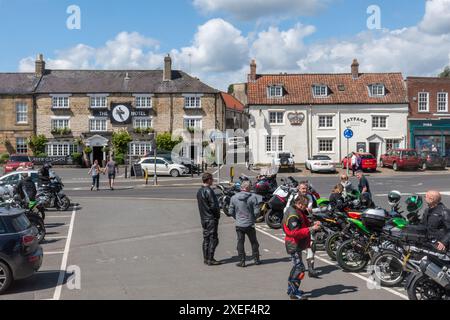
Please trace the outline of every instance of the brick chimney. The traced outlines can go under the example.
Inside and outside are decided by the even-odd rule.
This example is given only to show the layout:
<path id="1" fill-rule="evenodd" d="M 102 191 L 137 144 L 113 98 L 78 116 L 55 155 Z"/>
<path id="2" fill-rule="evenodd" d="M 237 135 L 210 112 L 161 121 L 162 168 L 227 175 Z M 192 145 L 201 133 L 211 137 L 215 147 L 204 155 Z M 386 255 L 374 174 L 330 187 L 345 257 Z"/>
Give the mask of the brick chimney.
<path id="1" fill-rule="evenodd" d="M 171 81 L 172 79 L 172 60 L 169 54 L 164 58 L 164 66 L 163 77 L 163 81 Z"/>
<path id="2" fill-rule="evenodd" d="M 253 59 L 250 64 L 250 69 L 249 82 L 252 82 L 256 81 L 256 77 L 257 65 L 255 60 Z"/>
<path id="3" fill-rule="evenodd" d="M 358 79 L 359 77 L 359 64 L 357 59 L 354 59 L 352 64 L 351 67 L 352 78 L 354 79 Z"/>
<path id="4" fill-rule="evenodd" d="M 43 54 L 39 54 L 36 61 L 35 62 L 35 75 L 38 77 L 42 77 L 45 73 L 45 62 L 43 56 Z"/>

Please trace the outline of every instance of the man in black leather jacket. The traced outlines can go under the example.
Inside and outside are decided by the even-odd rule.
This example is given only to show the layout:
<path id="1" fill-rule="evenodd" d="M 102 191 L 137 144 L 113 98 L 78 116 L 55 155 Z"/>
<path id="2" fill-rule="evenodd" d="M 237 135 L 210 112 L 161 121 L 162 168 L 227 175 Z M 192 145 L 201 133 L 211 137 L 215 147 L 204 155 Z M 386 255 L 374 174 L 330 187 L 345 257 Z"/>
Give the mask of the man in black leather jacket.
<path id="1" fill-rule="evenodd" d="M 442 199 L 441 194 L 437 191 L 429 191 L 426 195 L 425 200 L 428 204 L 429 208 L 425 210 L 422 219 L 422 225 L 426 226 L 428 235 L 430 237 L 437 240 L 437 249 L 440 251 L 447 251 L 450 246 L 450 211 L 441 203 Z"/>
<path id="2" fill-rule="evenodd" d="M 22 174 L 22 178 L 15 188 L 15 193 L 18 194 L 21 200 L 26 202 L 35 201 L 37 193 L 37 191 L 36 186 L 31 177 L 27 173 L 23 173 L 25 174 Z"/>
<path id="3" fill-rule="evenodd" d="M 215 251 L 219 243 L 218 234 L 218 227 L 220 216 L 220 210 L 218 200 L 214 192 L 211 187 L 214 180 L 212 174 L 206 173 L 202 176 L 203 185 L 199 190 L 197 194 L 197 198 L 200 215 L 203 231 L 203 247 L 204 263 L 210 266 L 218 265 L 222 264 L 220 262 L 215 260 L 214 257 Z"/>

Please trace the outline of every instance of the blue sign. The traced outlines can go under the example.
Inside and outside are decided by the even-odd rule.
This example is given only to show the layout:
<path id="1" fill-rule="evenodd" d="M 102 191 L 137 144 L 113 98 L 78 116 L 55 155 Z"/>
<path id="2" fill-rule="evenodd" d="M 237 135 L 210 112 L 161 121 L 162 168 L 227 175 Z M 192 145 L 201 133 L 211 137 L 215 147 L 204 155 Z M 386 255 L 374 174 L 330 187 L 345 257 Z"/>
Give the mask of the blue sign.
<path id="1" fill-rule="evenodd" d="M 344 136 L 346 139 L 350 139 L 353 138 L 354 134 L 354 132 L 350 129 L 346 129 L 344 132 Z"/>

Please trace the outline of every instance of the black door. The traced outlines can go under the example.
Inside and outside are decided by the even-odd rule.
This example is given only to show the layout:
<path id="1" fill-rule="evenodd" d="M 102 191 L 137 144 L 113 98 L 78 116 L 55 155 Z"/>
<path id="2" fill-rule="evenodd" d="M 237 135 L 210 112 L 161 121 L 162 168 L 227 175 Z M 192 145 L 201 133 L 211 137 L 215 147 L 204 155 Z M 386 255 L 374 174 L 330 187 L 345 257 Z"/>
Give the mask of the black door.
<path id="1" fill-rule="evenodd" d="M 370 143 L 369 146 L 369 150 L 370 148 L 369 152 L 377 159 L 378 159 L 379 153 L 378 155 L 379 144 L 377 143 Z"/>
<path id="2" fill-rule="evenodd" d="M 100 166 L 103 166 L 103 154 L 102 147 L 93 147 L 93 161 L 97 160 Z"/>

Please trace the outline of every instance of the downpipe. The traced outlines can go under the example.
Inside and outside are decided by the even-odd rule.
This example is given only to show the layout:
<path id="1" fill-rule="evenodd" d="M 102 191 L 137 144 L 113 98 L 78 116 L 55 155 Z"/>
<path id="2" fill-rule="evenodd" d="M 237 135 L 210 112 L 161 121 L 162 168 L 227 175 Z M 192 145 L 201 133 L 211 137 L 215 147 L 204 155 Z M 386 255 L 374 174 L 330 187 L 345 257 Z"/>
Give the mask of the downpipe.
<path id="1" fill-rule="evenodd" d="M 421 261 L 420 266 L 420 270 L 434 281 L 440 285 L 447 290 L 450 290 L 450 270 L 446 267 L 442 268 L 437 265 L 428 259 L 428 257 L 424 257 Z"/>

